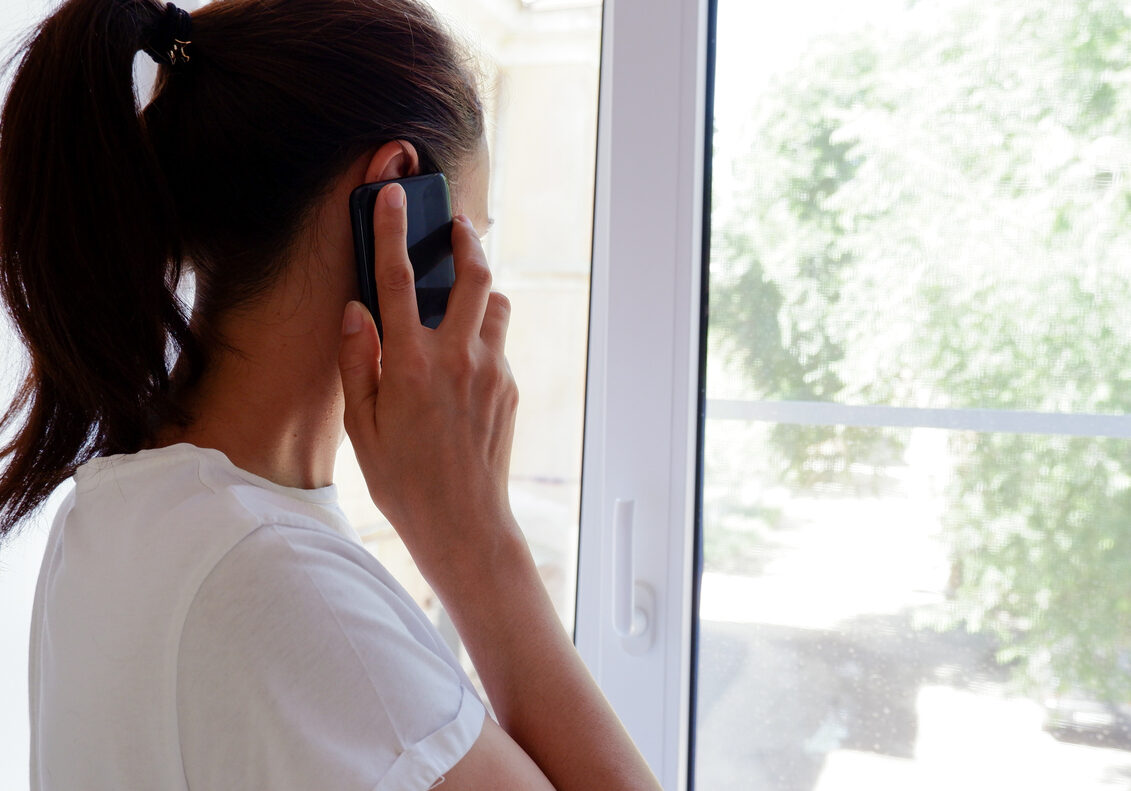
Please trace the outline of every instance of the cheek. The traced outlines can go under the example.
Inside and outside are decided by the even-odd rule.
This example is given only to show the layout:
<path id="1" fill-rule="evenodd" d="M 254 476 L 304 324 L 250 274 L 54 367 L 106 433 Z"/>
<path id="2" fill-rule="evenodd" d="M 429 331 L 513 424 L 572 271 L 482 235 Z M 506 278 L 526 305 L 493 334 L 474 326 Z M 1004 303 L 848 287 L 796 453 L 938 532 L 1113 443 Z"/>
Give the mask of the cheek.
<path id="1" fill-rule="evenodd" d="M 475 162 L 455 180 L 455 186 L 452 191 L 452 199 L 453 213 L 466 215 L 481 236 L 488 230 L 489 224 L 488 195 L 489 179 L 489 161 L 484 148 Z"/>
<path id="2" fill-rule="evenodd" d="M 452 209 L 453 215 L 461 214 L 466 215 L 480 235 L 486 232 L 489 222 L 488 218 L 487 203 L 485 199 L 469 199 L 463 195 L 457 194 L 452 196 Z"/>

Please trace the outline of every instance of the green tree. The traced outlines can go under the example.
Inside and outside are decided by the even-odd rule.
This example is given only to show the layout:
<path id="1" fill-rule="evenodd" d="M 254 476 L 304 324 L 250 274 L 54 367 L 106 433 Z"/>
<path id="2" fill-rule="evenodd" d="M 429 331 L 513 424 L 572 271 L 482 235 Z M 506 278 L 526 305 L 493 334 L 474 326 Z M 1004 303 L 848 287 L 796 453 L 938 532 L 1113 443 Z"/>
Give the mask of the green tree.
<path id="1" fill-rule="evenodd" d="M 746 187 L 714 215 L 711 337 L 740 369 L 759 398 L 849 403 L 1126 414 L 1131 408 L 1131 287 L 1126 269 L 1131 256 L 1131 23 L 1123 3 L 1112 0 L 939 1 L 911 3 L 899 23 L 824 37 L 775 81 L 755 109 L 748 150 L 728 164 Z M 1125 663 L 1131 647 L 1131 448 L 1124 440 L 998 435 L 956 435 L 952 447 L 956 460 L 946 526 L 960 574 L 957 609 L 970 628 L 994 631 L 1002 640 L 1002 656 L 1031 671 L 1050 666 L 1059 682 L 1131 699 Z M 836 428 L 778 426 L 772 438 L 788 476 L 803 485 L 843 474 L 854 462 L 893 463 L 903 450 L 892 434 Z"/>

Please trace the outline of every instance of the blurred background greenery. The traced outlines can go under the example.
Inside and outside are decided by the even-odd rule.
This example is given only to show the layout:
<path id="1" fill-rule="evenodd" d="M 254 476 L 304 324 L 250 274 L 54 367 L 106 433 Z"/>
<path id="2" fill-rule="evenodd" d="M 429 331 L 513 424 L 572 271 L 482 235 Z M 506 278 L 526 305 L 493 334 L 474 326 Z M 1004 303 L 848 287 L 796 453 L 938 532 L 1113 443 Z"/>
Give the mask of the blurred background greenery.
<path id="1" fill-rule="evenodd" d="M 1125 415 L 1131 405 L 1131 181 L 1131 6 L 1115 0 L 954 1 L 909 3 L 899 24 L 868 25 L 822 36 L 794 62 L 779 70 L 753 108 L 740 144 L 714 165 L 741 187 L 713 207 L 712 271 L 709 338 L 754 399 L 964 409 L 978 408 Z M 943 533 L 951 558 L 951 624 L 996 637 L 999 661 L 1015 668 L 1017 680 L 1131 702 L 1131 445 L 1122 439 L 951 433 Z M 908 432 L 776 423 L 766 452 L 782 481 L 802 490 L 832 484 L 862 486 L 861 469 L 879 476 L 904 463 Z M 707 566 L 723 570 L 744 567 L 738 540 L 724 531 L 708 537 Z M 746 503 L 745 520 L 763 535 L 775 518 L 772 508 Z"/>

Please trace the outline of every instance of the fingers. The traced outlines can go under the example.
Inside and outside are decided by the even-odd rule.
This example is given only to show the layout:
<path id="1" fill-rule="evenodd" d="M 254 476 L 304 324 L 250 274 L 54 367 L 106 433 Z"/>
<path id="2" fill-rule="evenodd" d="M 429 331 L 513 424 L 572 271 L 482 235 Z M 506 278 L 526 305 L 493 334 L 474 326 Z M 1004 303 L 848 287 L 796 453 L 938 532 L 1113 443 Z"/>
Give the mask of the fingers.
<path id="1" fill-rule="evenodd" d="M 366 418 L 372 422 L 379 384 L 380 341 L 371 315 L 364 305 L 356 301 L 347 303 L 343 317 L 341 343 L 339 353 L 339 368 L 345 399 L 345 424 L 348 433 L 354 438 L 358 429 L 362 427 Z"/>
<path id="2" fill-rule="evenodd" d="M 415 280 L 406 245 L 407 219 L 404 188 L 397 184 L 390 184 L 382 189 L 376 198 L 374 212 L 375 283 L 383 330 L 386 334 L 405 335 L 419 330 L 420 321 L 415 292 Z"/>
<path id="3" fill-rule="evenodd" d="M 494 353 L 502 355 L 511 312 L 510 302 L 503 294 L 490 291 L 492 277 L 478 236 L 469 220 L 461 215 L 453 219 L 452 242 L 456 276 L 444 322 L 459 332 L 473 337 L 476 333 Z"/>
<path id="4" fill-rule="evenodd" d="M 474 336 L 480 334 L 489 297 L 492 277 L 476 232 L 467 218 L 461 215 L 452 219 L 452 244 L 455 274 L 455 283 L 449 298 L 443 325 L 465 336 Z"/>
<path id="5" fill-rule="evenodd" d="M 484 343 L 495 353 L 502 354 L 505 344 L 505 340 L 510 318 L 511 310 L 510 302 L 503 294 L 496 292 L 491 292 L 488 297 L 486 309 L 484 314 L 480 336 Z"/>

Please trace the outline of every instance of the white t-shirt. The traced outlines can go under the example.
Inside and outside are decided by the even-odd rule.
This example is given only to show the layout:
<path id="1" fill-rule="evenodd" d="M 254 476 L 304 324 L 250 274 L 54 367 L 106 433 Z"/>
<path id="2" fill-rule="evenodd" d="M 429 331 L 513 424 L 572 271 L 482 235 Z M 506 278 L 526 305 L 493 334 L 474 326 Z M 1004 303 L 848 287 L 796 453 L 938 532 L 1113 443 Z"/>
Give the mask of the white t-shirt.
<path id="1" fill-rule="evenodd" d="M 75 488 L 53 525 L 36 592 L 30 647 L 31 779 L 35 791 L 151 789 L 326 789 L 334 791 L 416 791 L 431 788 L 466 753 L 480 733 L 486 711 L 465 674 L 424 613 L 364 547 L 336 504 L 336 488 L 301 490 L 279 486 L 235 467 L 221 452 L 183 445 L 94 460 L 77 470 Z"/>

